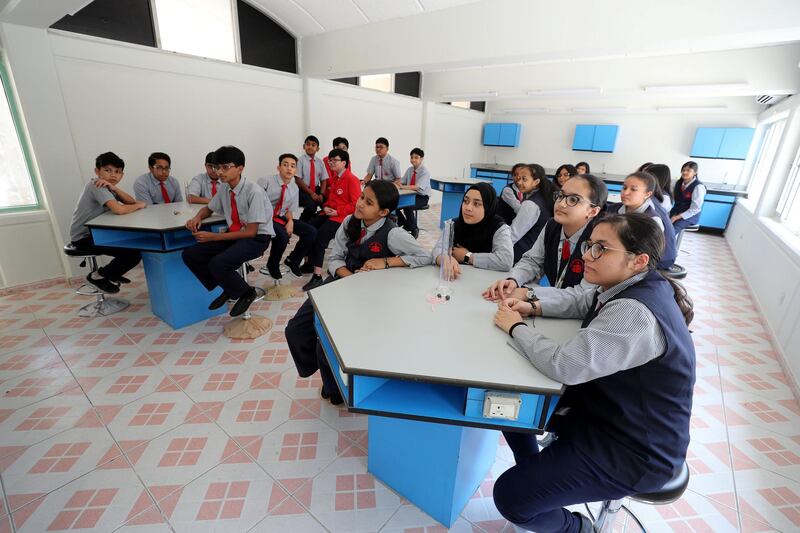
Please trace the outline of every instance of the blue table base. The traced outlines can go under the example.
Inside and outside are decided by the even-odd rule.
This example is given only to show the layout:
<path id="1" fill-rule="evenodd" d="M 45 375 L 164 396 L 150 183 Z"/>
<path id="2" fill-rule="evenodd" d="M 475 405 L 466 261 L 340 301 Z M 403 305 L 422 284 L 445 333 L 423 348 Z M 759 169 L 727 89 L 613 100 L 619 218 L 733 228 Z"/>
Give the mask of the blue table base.
<path id="1" fill-rule="evenodd" d="M 458 191 L 460 192 L 442 192 L 442 199 L 440 221 L 440 228 L 443 228 L 444 222 L 451 219 L 456 218 L 460 215 L 460 210 L 464 195 L 464 192 Z"/>
<path id="2" fill-rule="evenodd" d="M 228 312 L 227 306 L 210 312 L 206 307 L 222 292 L 219 287 L 210 292 L 204 287 L 184 264 L 181 255 L 181 250 L 170 252 L 156 253 L 143 251 L 142 255 L 152 311 L 157 317 L 176 329 Z"/>
<path id="3" fill-rule="evenodd" d="M 379 416 L 369 416 L 369 442 L 368 465 L 369 472 L 446 527 L 450 527 L 484 479 L 495 460 L 499 436 L 499 431 Z"/>

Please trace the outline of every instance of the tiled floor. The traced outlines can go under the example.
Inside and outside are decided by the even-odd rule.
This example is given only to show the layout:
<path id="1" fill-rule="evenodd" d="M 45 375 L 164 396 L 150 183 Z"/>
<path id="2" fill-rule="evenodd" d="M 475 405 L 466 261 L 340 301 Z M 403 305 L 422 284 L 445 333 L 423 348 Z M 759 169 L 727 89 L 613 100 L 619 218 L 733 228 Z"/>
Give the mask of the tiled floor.
<path id="1" fill-rule="evenodd" d="M 334 531 L 438 532 L 445 529 L 366 473 L 367 417 L 350 414 L 318 399 L 319 378 L 298 379 L 285 344 L 282 329 L 303 300 L 257 303 L 256 312 L 274 321 L 273 331 L 255 341 L 237 342 L 221 337 L 222 316 L 175 332 L 150 314 L 142 271 L 135 271 L 135 282 L 122 291 L 133 305 L 111 318 L 77 319 L 75 310 L 87 300 L 65 287 L 39 289 L 0 298 L 0 497 L 0 533 L 69 530 L 162 532 L 167 531 L 283 532 Z M 691 270 L 686 283 L 694 299 L 697 317 L 693 326 L 698 359 L 689 461 L 692 473 L 690 489 L 678 503 L 657 508 L 632 505 L 651 531 L 800 531 L 800 410 L 724 239 L 693 234 L 686 236 L 680 261 Z M 501 445 L 495 465 L 452 529 L 461 532 L 512 531 L 491 503 L 493 479 L 511 465 L 510 449 Z M 423 242 L 430 247 L 437 236 L 438 208 L 423 212 Z"/>

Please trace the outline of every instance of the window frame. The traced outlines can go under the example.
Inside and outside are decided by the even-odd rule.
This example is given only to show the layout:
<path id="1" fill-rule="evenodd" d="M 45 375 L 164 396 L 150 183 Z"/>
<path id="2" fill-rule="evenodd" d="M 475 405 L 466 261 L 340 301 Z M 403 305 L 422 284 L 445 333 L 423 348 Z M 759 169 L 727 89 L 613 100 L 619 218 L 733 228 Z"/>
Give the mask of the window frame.
<path id="1" fill-rule="evenodd" d="M 0 214 L 16 213 L 40 211 L 44 209 L 43 200 L 34 163 L 33 154 L 27 133 L 18 106 L 15 90 L 11 81 L 10 71 L 6 63 L 6 56 L 0 51 L 0 85 L 5 94 L 13 124 L 22 152 L 28 174 L 32 187 L 35 200 L 34 204 L 9 207 L 0 207 Z"/>
<path id="2" fill-rule="evenodd" d="M 782 185 L 780 197 L 775 207 L 773 215 L 777 222 L 793 235 L 800 236 L 800 220 L 796 220 L 792 225 L 789 221 L 788 211 L 797 211 L 800 207 L 800 145 L 798 145 L 795 152 L 786 180 Z M 790 197 L 791 192 L 791 201 L 787 201 Z M 794 210 L 790 209 L 794 206 Z"/>
<path id="3" fill-rule="evenodd" d="M 789 120 L 788 114 L 782 113 L 758 125 L 757 139 L 751 147 L 748 162 L 742 170 L 737 186 L 747 191 L 749 200 L 755 205 L 761 200 L 769 183 L 769 179 L 775 164 L 775 160 L 780 156 L 781 147 Z M 759 190 L 755 190 L 754 183 L 763 155 L 767 147 L 767 141 L 774 142 L 775 146 L 769 166 L 765 170 L 764 180 L 759 184 Z M 781 128 L 776 138 L 772 138 L 779 123 Z"/>

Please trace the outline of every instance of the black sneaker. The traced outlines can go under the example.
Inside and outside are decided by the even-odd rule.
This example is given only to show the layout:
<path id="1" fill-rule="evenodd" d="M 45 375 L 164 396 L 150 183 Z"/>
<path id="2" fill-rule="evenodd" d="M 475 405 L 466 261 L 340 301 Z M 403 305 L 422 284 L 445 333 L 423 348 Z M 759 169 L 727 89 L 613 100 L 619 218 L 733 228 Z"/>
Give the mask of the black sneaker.
<path id="1" fill-rule="evenodd" d="M 323 281 L 321 275 L 314 274 L 311 278 L 302 288 L 303 291 L 309 291 L 313 289 L 322 285 Z"/>
<path id="2" fill-rule="evenodd" d="M 255 300 L 257 296 L 256 290 L 252 287 L 238 299 L 233 306 L 230 312 L 230 316 L 235 317 L 240 315 L 247 311 L 250 306 Z"/>
<path id="3" fill-rule="evenodd" d="M 259 272 L 264 275 L 268 275 L 274 279 L 278 280 L 282 279 L 282 274 L 279 267 L 275 267 L 270 265 L 266 265 L 260 268 Z"/>
<path id="4" fill-rule="evenodd" d="M 220 296 L 216 298 L 209 304 L 208 309 L 210 310 L 214 310 L 218 309 L 227 303 L 229 297 L 227 293 L 223 291 Z"/>
<path id="5" fill-rule="evenodd" d="M 311 261 L 306 260 L 300 267 L 301 272 L 305 274 L 312 273 L 314 272 L 314 266 L 309 262 Z"/>
<path id="6" fill-rule="evenodd" d="M 111 281 L 103 277 L 97 279 L 93 279 L 90 272 L 86 278 L 87 282 L 102 292 L 107 293 L 113 294 L 119 292 L 119 286 L 115 284 Z"/>
<path id="7" fill-rule="evenodd" d="M 288 258 L 284 260 L 284 264 L 288 267 L 290 271 L 294 276 L 299 278 L 303 276 L 303 272 L 298 264 L 291 262 Z"/>
<path id="8" fill-rule="evenodd" d="M 410 232 L 414 239 L 417 239 L 419 234 L 419 230 L 420 229 L 416 228 L 410 231 Z"/>

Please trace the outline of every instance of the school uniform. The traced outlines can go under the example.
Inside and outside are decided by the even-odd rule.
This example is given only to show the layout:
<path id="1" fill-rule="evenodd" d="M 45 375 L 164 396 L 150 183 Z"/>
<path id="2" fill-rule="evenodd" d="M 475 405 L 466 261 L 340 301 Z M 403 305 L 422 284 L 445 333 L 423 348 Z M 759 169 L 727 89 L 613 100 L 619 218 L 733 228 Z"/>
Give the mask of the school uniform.
<path id="1" fill-rule="evenodd" d="M 345 267 L 352 272 L 356 272 L 368 259 L 379 258 L 400 257 L 407 266 L 414 268 L 431 264 L 429 253 L 410 235 L 387 218 L 382 218 L 369 226 L 361 225 L 362 229 L 359 239 L 353 241 L 349 239 L 346 229 L 351 216 L 347 216 L 336 232 L 328 266 L 329 276 L 324 283 L 329 283 L 335 280 L 336 272 L 340 267 Z M 296 314 L 287 324 L 285 331 L 285 337 L 300 377 L 309 377 L 319 369 L 323 382 L 323 389 L 335 398 L 339 395 L 336 383 L 318 340 L 314 327 L 314 311 L 310 299 L 306 299 Z"/>
<path id="2" fill-rule="evenodd" d="M 663 195 L 663 200 L 662 198 L 661 204 L 662 208 L 668 213 L 670 212 L 673 206 L 672 198 L 669 194 L 665 192 Z"/>
<path id="3" fill-rule="evenodd" d="M 179 181 L 171 175 L 163 182 L 155 178 L 152 173 L 149 172 L 136 178 L 134 185 L 134 196 L 136 200 L 141 201 L 148 205 L 168 203 L 183 202 L 183 197 Z"/>
<path id="4" fill-rule="evenodd" d="M 539 189 L 527 194 L 517 192 L 514 199 L 519 203 L 516 212 L 506 201 L 501 193 L 501 200 L 498 204 L 498 214 L 509 224 L 511 240 L 514 246 L 514 262 L 519 261 L 523 254 L 532 248 L 545 225 L 553 216 L 552 210 L 545 201 Z M 507 185 L 502 192 L 514 190 Z"/>
<path id="5" fill-rule="evenodd" d="M 244 262 L 260 257 L 268 247 L 271 238 L 275 235 L 272 223 L 272 206 L 267 200 L 265 191 L 254 182 L 242 178 L 233 190 L 228 184 L 223 184 L 207 206 L 210 210 L 224 215 L 230 232 L 240 231 L 249 223 L 258 223 L 256 237 L 231 240 L 199 243 L 182 251 L 182 260 L 209 292 L 219 285 L 231 299 L 238 299 L 251 288 L 237 271 Z"/>
<path id="6" fill-rule="evenodd" d="M 510 231 L 509 227 L 501 220 L 493 234 L 491 241 L 491 247 L 485 250 L 473 250 L 468 248 L 472 255 L 472 266 L 483 269 L 507 272 L 513 265 L 513 246 L 511 242 Z M 435 263 L 436 258 L 443 253 L 442 246 L 442 236 L 441 234 L 431 253 L 431 259 Z M 460 243 L 454 242 L 454 246 Z"/>
<path id="7" fill-rule="evenodd" d="M 388 153 L 386 156 L 382 158 L 376 155 L 370 159 L 367 170 L 367 174 L 372 174 L 374 179 L 393 181 L 401 179 L 403 174 L 402 173 L 400 162 Z"/>
<path id="8" fill-rule="evenodd" d="M 141 253 L 137 250 L 122 248 L 101 246 L 95 245 L 90 230 L 86 225 L 88 221 L 110 210 L 106 203 L 113 200 L 120 201 L 107 187 L 96 187 L 93 180 L 85 185 L 72 216 L 70 231 L 70 241 L 76 248 L 100 255 L 112 256 L 112 261 L 98 269 L 99 275 L 111 281 L 117 281 L 141 261 Z"/>
<path id="9" fill-rule="evenodd" d="M 315 155 L 313 158 L 304 152 L 298 160 L 297 168 L 299 176 L 308 187 L 317 194 L 320 194 L 323 181 L 328 179 L 327 164 Z M 305 222 L 311 219 L 316 212 L 319 205 L 315 202 L 309 194 L 299 189 L 299 205 L 304 208 L 299 218 Z"/>
<path id="10" fill-rule="evenodd" d="M 696 176 L 687 185 L 681 178 L 676 182 L 673 192 L 674 204 L 672 208 L 669 212 L 670 216 L 681 215 L 682 218 L 674 222 L 675 233 L 677 234 L 686 228 L 699 222 L 700 215 L 706 192 L 706 187 Z"/>
<path id="11" fill-rule="evenodd" d="M 193 177 L 188 187 L 187 192 L 188 195 L 192 195 L 210 200 L 217 192 L 222 183 L 218 179 L 213 181 L 207 173 L 202 173 Z"/>
<path id="12" fill-rule="evenodd" d="M 329 180 L 335 177 L 334 171 L 330 168 L 329 161 L 329 157 L 325 156 L 323 159 L 324 166 Z M 346 169 L 351 170 L 351 160 L 346 161 Z"/>
<path id="13" fill-rule="evenodd" d="M 508 225 L 513 218 L 511 213 L 516 214 L 520 207 L 523 199 L 523 195 L 514 183 L 510 183 L 505 186 L 501 192 L 500 198 L 501 202 L 498 205 L 498 214 L 505 219 Z"/>
<path id="14" fill-rule="evenodd" d="M 416 233 L 418 229 L 417 216 L 416 210 L 420 208 L 428 205 L 431 189 L 430 181 L 431 175 L 424 165 L 420 165 L 419 169 L 414 169 L 413 165 L 408 168 L 401 179 L 401 185 L 412 185 L 416 187 L 415 203 L 413 207 L 409 206 L 398 210 L 398 222 L 405 230 Z"/>
<path id="15" fill-rule="evenodd" d="M 689 440 L 689 428 L 695 372 L 695 353 L 691 337 L 680 310 L 674 300 L 672 287 L 659 273 L 639 273 L 609 289 L 577 295 L 561 294 L 568 302 L 561 306 L 565 311 L 560 317 L 584 317 L 582 327 L 573 338 L 560 346 L 526 325 L 514 326 L 511 337 L 516 348 L 543 374 L 567 385 L 547 428 L 559 437 L 540 453 L 534 435 L 504 433 L 517 463 L 498 478 L 494 488 L 494 498 L 497 508 L 506 519 L 524 528 L 537 531 L 578 531 L 581 520 L 563 507 L 584 502 L 619 499 L 634 493 L 655 491 L 676 475 L 685 461 Z"/>
<path id="16" fill-rule="evenodd" d="M 268 268 L 278 269 L 281 258 L 291 238 L 285 228 L 288 221 L 286 214 L 289 212 L 294 213 L 299 207 L 299 189 L 293 179 L 287 184 L 277 175 L 267 178 L 258 179 L 258 185 L 264 189 L 273 211 L 272 223 L 275 235 L 271 243 L 271 248 L 267 263 Z M 293 264 L 298 265 L 307 254 L 316 236 L 316 229 L 309 224 L 293 217 L 293 233 L 298 236 L 299 240 L 294 249 L 286 259 Z"/>
<path id="17" fill-rule="evenodd" d="M 664 248 L 662 253 L 662 257 L 657 266 L 658 269 L 668 269 L 674 264 L 677 253 L 675 242 L 675 231 L 667 213 L 657 201 L 654 202 L 652 198 L 648 198 L 640 207 L 631 212 L 642 213 L 651 217 L 664 233 Z M 626 206 L 621 203 L 616 203 L 608 205 L 608 213 L 625 215 L 628 212 Z"/>
<path id="18" fill-rule="evenodd" d="M 325 251 L 331 240 L 335 235 L 344 218 L 353 213 L 355 209 L 355 205 L 361 193 L 361 182 L 351 171 L 345 169 L 340 176 L 334 177 L 328 184 L 328 197 L 323 207 L 328 207 L 336 211 L 337 215 L 330 217 L 321 212 L 308 222 L 316 229 L 317 234 L 311 247 L 310 259 L 313 266 L 322 267 Z"/>

